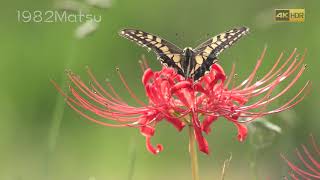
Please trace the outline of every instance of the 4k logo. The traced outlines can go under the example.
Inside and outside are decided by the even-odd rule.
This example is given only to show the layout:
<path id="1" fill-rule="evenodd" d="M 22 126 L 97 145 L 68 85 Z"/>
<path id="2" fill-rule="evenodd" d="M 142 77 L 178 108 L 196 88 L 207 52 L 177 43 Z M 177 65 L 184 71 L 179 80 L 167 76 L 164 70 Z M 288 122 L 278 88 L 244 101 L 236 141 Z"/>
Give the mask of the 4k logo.
<path id="1" fill-rule="evenodd" d="M 305 9 L 275 9 L 275 21 L 288 22 L 304 22 L 305 18 Z"/>

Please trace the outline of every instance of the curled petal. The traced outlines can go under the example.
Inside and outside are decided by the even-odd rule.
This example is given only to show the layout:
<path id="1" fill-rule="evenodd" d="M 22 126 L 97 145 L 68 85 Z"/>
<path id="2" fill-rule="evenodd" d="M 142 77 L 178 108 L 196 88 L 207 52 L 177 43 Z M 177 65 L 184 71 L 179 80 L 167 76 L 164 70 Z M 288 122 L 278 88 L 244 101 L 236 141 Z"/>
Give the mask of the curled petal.
<path id="1" fill-rule="evenodd" d="M 183 105 L 189 109 L 193 109 L 195 103 L 194 100 L 194 95 L 192 93 L 192 89 L 184 88 L 178 90 L 172 95 L 176 95 L 179 100 Z"/>
<path id="2" fill-rule="evenodd" d="M 149 68 L 146 70 L 145 71 L 142 77 L 142 82 L 145 86 L 149 80 L 150 82 L 150 80 L 154 75 L 153 71 Z"/>
<path id="3" fill-rule="evenodd" d="M 223 69 L 219 64 L 216 63 L 212 65 L 211 68 L 215 71 L 210 71 L 212 72 L 216 72 L 215 78 L 217 79 L 221 79 L 223 82 L 226 78 L 226 75 Z"/>
<path id="4" fill-rule="evenodd" d="M 165 117 L 167 121 L 171 123 L 178 131 L 180 131 L 184 128 L 185 124 L 185 123 L 178 118 L 173 117 L 169 116 L 167 116 Z"/>
<path id="5" fill-rule="evenodd" d="M 166 100 L 166 101 L 169 100 L 170 96 L 171 98 L 170 87 L 170 86 L 168 81 L 163 81 L 160 85 L 161 90 L 163 98 L 162 96 L 162 98 Z"/>
<path id="6" fill-rule="evenodd" d="M 199 150 L 207 154 L 209 154 L 209 147 L 207 142 L 205 138 L 203 137 L 198 116 L 196 113 L 192 113 L 192 122 L 194 130 L 195 137 L 197 141 Z"/>
<path id="7" fill-rule="evenodd" d="M 219 118 L 216 116 L 207 116 L 203 121 L 202 126 L 202 130 L 207 134 L 209 134 L 211 131 L 210 125 Z"/>
<path id="8" fill-rule="evenodd" d="M 195 84 L 193 88 L 194 88 L 195 91 L 198 91 L 202 93 L 205 93 L 206 91 L 200 83 L 196 83 L 198 84 Z"/>
<path id="9" fill-rule="evenodd" d="M 141 126 L 140 129 L 141 134 L 147 137 L 149 136 L 153 136 L 155 131 L 154 128 L 154 127 L 147 125 L 143 125 L 145 126 Z"/>
<path id="10" fill-rule="evenodd" d="M 238 134 L 237 137 L 240 142 L 242 142 L 246 139 L 248 130 L 247 131 L 247 127 L 245 125 L 238 123 L 235 122 L 234 124 L 236 125 L 238 130 Z"/>
<path id="11" fill-rule="evenodd" d="M 181 81 L 183 82 L 176 83 L 171 89 L 171 93 L 173 94 L 177 91 L 185 88 L 189 88 L 188 89 L 192 87 L 192 83 L 189 81 Z"/>
<path id="12" fill-rule="evenodd" d="M 198 145 L 198 147 L 200 151 L 205 153 L 208 154 L 210 153 L 209 150 L 208 142 L 206 140 L 203 136 L 200 130 L 198 129 L 200 128 L 198 128 L 194 130 L 195 135 Z"/>
<path id="13" fill-rule="evenodd" d="M 156 148 L 152 145 L 150 141 L 151 137 L 152 136 L 146 136 L 146 146 L 149 152 L 151 152 L 151 153 L 156 155 L 157 154 L 163 150 L 163 146 L 161 144 L 157 144 L 156 147 Z"/>

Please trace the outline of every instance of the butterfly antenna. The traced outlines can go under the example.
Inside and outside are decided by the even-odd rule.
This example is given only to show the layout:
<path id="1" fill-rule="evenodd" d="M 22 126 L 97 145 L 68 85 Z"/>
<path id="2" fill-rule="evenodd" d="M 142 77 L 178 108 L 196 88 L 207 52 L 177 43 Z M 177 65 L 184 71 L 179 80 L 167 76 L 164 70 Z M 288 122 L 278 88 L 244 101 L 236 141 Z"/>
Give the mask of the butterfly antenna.
<path id="1" fill-rule="evenodd" d="M 183 32 L 181 33 L 176 33 L 178 32 L 175 33 L 176 39 L 178 42 L 183 42 L 184 38 L 184 36 Z"/>
<path id="2" fill-rule="evenodd" d="M 212 36 L 208 33 L 204 36 L 202 35 L 204 34 L 200 34 L 201 39 L 200 37 L 199 39 L 195 41 L 197 46 L 199 44 L 200 44 L 208 39 L 210 39 L 208 38 Z"/>

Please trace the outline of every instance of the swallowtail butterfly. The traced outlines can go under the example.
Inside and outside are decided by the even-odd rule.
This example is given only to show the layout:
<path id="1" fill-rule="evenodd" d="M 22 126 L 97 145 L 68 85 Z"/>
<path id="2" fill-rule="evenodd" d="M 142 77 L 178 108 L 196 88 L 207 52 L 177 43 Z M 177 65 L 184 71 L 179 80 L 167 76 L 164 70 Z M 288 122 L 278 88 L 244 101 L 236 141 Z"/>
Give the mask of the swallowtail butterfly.
<path id="1" fill-rule="evenodd" d="M 195 81 L 199 80 L 202 76 L 210 71 L 211 65 L 217 62 L 217 56 L 224 50 L 232 45 L 238 40 L 249 32 L 249 28 L 245 27 L 241 27 L 239 28 L 235 28 L 225 32 L 219 34 L 209 39 L 193 49 L 189 47 L 182 49 L 170 42 L 156 35 L 151 34 L 140 30 L 132 29 L 124 29 L 119 32 L 120 35 L 126 38 L 135 42 L 139 45 L 146 47 L 150 50 L 152 50 L 156 53 L 158 58 L 164 66 L 172 67 L 180 74 L 186 78 L 191 78 Z"/>

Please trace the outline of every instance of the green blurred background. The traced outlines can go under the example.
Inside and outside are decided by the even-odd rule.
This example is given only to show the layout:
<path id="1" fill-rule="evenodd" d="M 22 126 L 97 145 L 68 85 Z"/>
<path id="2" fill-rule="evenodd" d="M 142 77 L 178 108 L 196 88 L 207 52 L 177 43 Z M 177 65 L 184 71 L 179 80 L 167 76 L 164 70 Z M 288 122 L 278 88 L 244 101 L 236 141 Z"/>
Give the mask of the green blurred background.
<path id="1" fill-rule="evenodd" d="M 284 50 L 286 57 L 296 47 L 301 54 L 306 47 L 308 51 L 306 59 L 309 68 L 287 95 L 275 103 L 280 105 L 297 92 L 308 79 L 313 81 L 312 91 L 305 100 L 291 111 L 265 117 L 282 128 L 281 134 L 265 130 L 250 134 L 248 140 L 243 143 L 238 142 L 236 138 L 236 127 L 223 119 L 214 124 L 212 133 L 207 137 L 211 150 L 210 156 L 199 154 L 201 179 L 205 180 L 216 179 L 220 177 L 224 160 L 232 153 L 233 157 L 225 179 L 281 179 L 288 169 L 278 154 L 282 152 L 292 159 L 297 159 L 293 155 L 294 148 L 303 143 L 308 144 L 308 134 L 313 133 L 320 142 L 319 78 L 320 14 L 320 1 L 261 1 L 201 0 L 197 1 L 185 0 L 170 1 L 166 0 L 113 0 L 109 8 L 104 9 L 89 7 L 88 12 L 102 17 L 102 21 L 94 33 L 82 39 L 75 38 L 74 33 L 81 23 L 29 23 L 17 22 L 17 10 L 43 11 L 56 9 L 56 0 L 34 0 L 32 1 L 6 1 L 1 3 L 0 12 L 1 27 L 0 32 L 0 156 L 0 180 L 82 180 L 129 179 L 140 180 L 155 179 L 191 179 L 188 151 L 188 141 L 186 129 L 179 134 L 171 125 L 160 123 L 152 142 L 164 144 L 164 151 L 155 157 L 146 150 L 144 139 L 137 129 L 131 128 L 114 129 L 93 124 L 65 106 L 63 99 L 50 82 L 51 78 L 60 84 L 67 86 L 64 70 L 71 69 L 87 81 L 85 67 L 89 65 L 99 80 L 109 78 L 115 87 L 129 102 L 133 102 L 119 80 L 114 67 L 119 67 L 136 93 L 145 101 L 143 88 L 140 82 L 141 74 L 138 63 L 141 54 L 145 54 L 151 67 L 160 70 L 160 65 L 155 59 L 155 55 L 118 36 L 117 31 L 124 27 L 138 28 L 158 34 L 182 47 L 187 46 L 194 47 L 202 41 L 206 40 L 208 35 L 212 36 L 236 26 L 248 26 L 251 30 L 250 35 L 231 48 L 220 55 L 220 62 L 228 73 L 233 62 L 237 64 L 237 72 L 242 80 L 249 73 L 266 44 L 268 48 L 264 63 L 260 72 L 266 72 L 275 61 L 280 52 Z M 274 23 L 273 14 L 275 8 L 306 8 L 306 21 L 302 23 Z M 251 143 L 262 134 L 262 142 Z"/>

